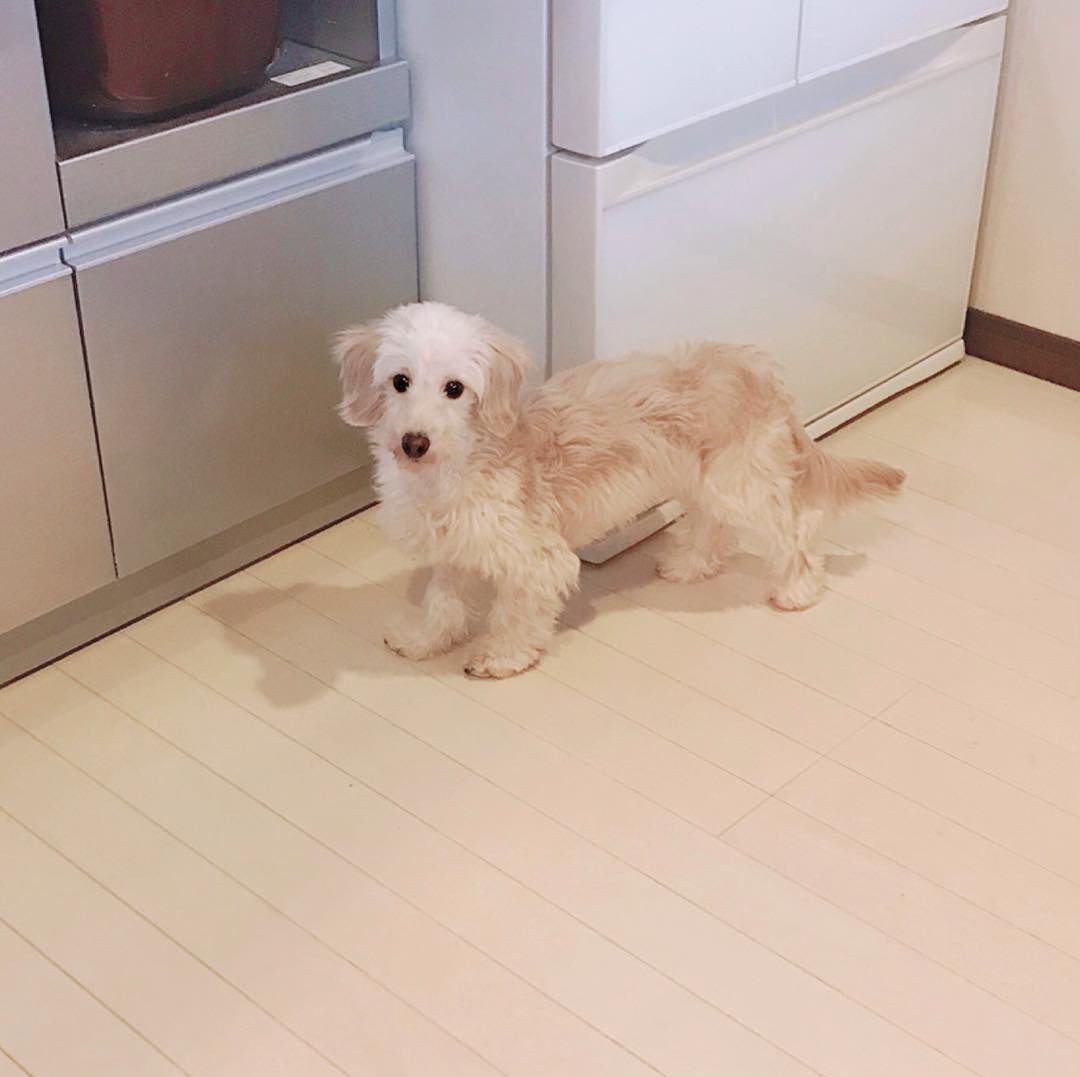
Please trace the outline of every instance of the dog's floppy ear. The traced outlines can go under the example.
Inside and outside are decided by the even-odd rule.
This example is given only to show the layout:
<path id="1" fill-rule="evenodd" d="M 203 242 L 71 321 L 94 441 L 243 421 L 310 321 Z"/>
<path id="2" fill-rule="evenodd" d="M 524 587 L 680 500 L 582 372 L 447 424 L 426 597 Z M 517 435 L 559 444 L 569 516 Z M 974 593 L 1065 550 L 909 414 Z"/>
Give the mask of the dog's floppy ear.
<path id="1" fill-rule="evenodd" d="M 520 341 L 488 325 L 485 334 L 487 357 L 484 389 L 479 402 L 478 415 L 482 423 L 496 436 L 503 437 L 511 432 L 518 418 L 525 376 L 531 364 L 530 356 Z"/>
<path id="2" fill-rule="evenodd" d="M 334 340 L 333 355 L 338 365 L 342 397 L 337 412 L 346 423 L 360 427 L 371 426 L 378 420 L 382 402 L 381 394 L 374 383 L 373 370 L 381 334 L 377 321 L 343 330 Z"/>

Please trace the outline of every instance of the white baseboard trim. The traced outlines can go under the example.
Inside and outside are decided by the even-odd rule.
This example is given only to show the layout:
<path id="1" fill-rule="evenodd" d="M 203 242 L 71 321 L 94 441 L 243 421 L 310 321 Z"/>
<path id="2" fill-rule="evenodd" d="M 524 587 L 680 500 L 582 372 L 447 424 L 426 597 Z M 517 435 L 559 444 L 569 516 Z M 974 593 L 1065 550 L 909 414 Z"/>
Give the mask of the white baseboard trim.
<path id="1" fill-rule="evenodd" d="M 960 340 L 920 360 L 808 423 L 807 430 L 813 438 L 818 439 L 880 403 L 960 362 L 965 353 L 964 342 Z M 668 526 L 682 515 L 685 510 L 677 502 L 668 501 L 641 514 L 629 524 L 578 551 L 580 559 L 591 564 L 602 564 Z"/>
<path id="2" fill-rule="evenodd" d="M 880 403 L 960 362 L 965 354 L 964 342 L 960 340 L 922 359 L 809 422 L 806 427 L 809 434 L 816 440 Z"/>

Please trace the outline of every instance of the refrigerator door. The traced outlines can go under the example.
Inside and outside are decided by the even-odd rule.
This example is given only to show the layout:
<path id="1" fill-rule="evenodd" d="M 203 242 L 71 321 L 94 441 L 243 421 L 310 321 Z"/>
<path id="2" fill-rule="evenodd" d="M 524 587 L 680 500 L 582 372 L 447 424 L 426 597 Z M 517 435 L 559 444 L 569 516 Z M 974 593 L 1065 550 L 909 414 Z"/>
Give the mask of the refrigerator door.
<path id="1" fill-rule="evenodd" d="M 53 139 L 33 0 L 6 0 L 0 7 L 0 191 L 0 252 L 33 243 L 60 233 L 64 226 L 57 177 Z"/>
<path id="2" fill-rule="evenodd" d="M 849 0 L 803 0 L 798 68 L 799 80 L 813 78 L 956 27 L 1005 10 L 1009 0 L 865 0 L 854 6 Z"/>
<path id="3" fill-rule="evenodd" d="M 112 580 L 115 576 L 70 270 L 62 265 L 55 244 L 32 247 L 0 260 L 0 461 L 0 635 Z"/>
<path id="4" fill-rule="evenodd" d="M 119 571 L 125 575 L 350 473 L 367 464 L 365 438 L 336 417 L 337 375 L 328 354 L 332 333 L 416 296 L 413 164 L 397 131 L 262 173 L 75 234 L 69 256 L 76 273 Z"/>
<path id="5" fill-rule="evenodd" d="M 799 23 L 799 0 L 670 0 L 660 5 L 651 0 L 552 0 L 552 140 L 556 147 L 599 158 L 795 83 Z"/>
<path id="6" fill-rule="evenodd" d="M 921 43 L 647 144 L 617 159 L 597 164 L 559 153 L 552 162 L 553 368 L 559 370 L 591 358 L 703 338 L 754 344 L 780 359 L 805 419 L 821 415 L 962 338 L 1000 64 L 1003 18 Z"/>

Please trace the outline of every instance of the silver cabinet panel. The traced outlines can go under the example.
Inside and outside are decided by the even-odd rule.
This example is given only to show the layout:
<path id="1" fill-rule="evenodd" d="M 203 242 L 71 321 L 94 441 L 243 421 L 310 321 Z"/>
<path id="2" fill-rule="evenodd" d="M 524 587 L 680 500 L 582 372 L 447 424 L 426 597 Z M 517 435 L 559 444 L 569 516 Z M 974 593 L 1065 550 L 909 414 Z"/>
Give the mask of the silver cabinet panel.
<path id="1" fill-rule="evenodd" d="M 67 274 L 4 295 L 0 285 L 0 581 L 0 634 L 113 580 L 114 572 L 71 278 Z"/>
<path id="2" fill-rule="evenodd" d="M 61 232 L 64 226 L 57 179 L 54 147 L 33 0 L 5 0 L 0 5 L 0 192 L 0 252 L 35 242 Z"/>
<path id="3" fill-rule="evenodd" d="M 58 128 L 60 171 L 69 226 L 76 228 L 242 174 L 320 150 L 373 130 L 402 122 L 409 115 L 409 80 L 407 64 L 397 62 L 361 69 L 285 93 L 282 87 L 269 83 L 248 97 L 263 98 L 256 103 L 238 107 L 247 97 L 223 103 L 195 123 L 159 123 L 130 131 L 121 141 L 114 128 L 110 142 L 90 151 L 102 137 L 102 129 L 87 130 L 71 123 Z"/>
<path id="4" fill-rule="evenodd" d="M 391 164 L 302 193 L 287 189 L 257 208 L 239 208 L 222 220 L 161 239 L 154 234 L 75 264 L 119 572 L 128 574 L 366 464 L 363 438 L 336 418 L 337 375 L 328 356 L 331 333 L 416 295 L 413 161 L 401 153 Z"/>

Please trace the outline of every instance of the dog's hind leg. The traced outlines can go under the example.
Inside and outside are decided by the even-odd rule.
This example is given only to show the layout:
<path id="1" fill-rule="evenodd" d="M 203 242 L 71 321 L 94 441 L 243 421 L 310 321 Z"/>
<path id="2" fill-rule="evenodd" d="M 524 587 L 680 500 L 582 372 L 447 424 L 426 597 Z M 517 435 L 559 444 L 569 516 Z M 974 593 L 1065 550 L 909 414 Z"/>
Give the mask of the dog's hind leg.
<path id="1" fill-rule="evenodd" d="M 788 498 L 785 503 L 779 503 L 763 531 L 769 543 L 769 559 L 773 574 L 773 586 L 769 599 L 771 605 L 780 610 L 791 611 L 805 609 L 815 604 L 824 594 L 824 557 L 815 550 L 815 539 L 823 517 L 821 510 L 798 506 L 794 499 Z"/>
<path id="2" fill-rule="evenodd" d="M 701 509 L 692 509 L 672 527 L 665 549 L 657 564 L 657 574 L 671 582 L 688 583 L 710 578 L 721 572 L 727 559 L 736 551 L 738 545 L 736 532 L 711 512 Z"/>
<path id="3" fill-rule="evenodd" d="M 708 499 L 716 514 L 730 521 L 736 528 L 757 534 L 762 538 L 773 579 L 770 603 L 779 610 L 796 610 L 807 608 L 819 600 L 824 590 L 824 559 L 815 549 L 815 538 L 822 521 L 822 511 L 800 502 L 793 473 L 791 436 L 785 425 L 765 431 L 737 451 L 717 457 L 704 479 L 699 497 Z"/>
<path id="4" fill-rule="evenodd" d="M 457 570 L 445 565 L 436 566 L 424 594 L 422 612 L 392 626 L 385 638 L 386 645 L 395 652 L 413 660 L 420 660 L 444 654 L 469 637 L 469 612 L 463 593 L 464 580 Z"/>

